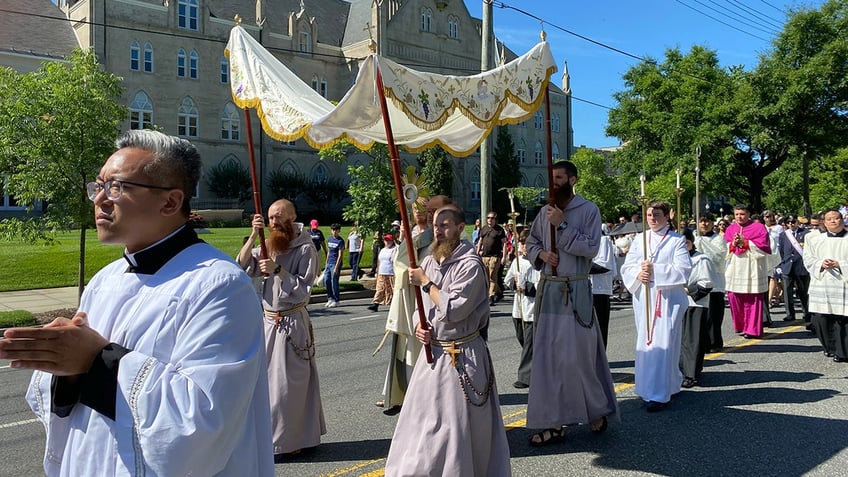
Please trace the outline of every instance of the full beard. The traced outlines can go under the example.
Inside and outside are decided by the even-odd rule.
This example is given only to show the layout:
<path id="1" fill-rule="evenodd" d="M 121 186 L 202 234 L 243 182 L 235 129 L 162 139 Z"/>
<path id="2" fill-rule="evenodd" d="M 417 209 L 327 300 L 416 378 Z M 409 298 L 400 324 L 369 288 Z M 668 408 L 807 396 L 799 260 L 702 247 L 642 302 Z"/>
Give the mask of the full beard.
<path id="1" fill-rule="evenodd" d="M 562 185 L 562 186 L 555 188 L 554 191 L 553 199 L 556 205 L 560 207 L 564 206 L 573 196 L 573 188 L 569 185 Z"/>
<path id="2" fill-rule="evenodd" d="M 440 263 L 444 261 L 446 258 L 450 257 L 459 244 L 460 240 L 458 239 L 441 239 L 443 240 L 436 239 L 431 246 L 431 253 L 436 260 Z"/>
<path id="3" fill-rule="evenodd" d="M 286 222 L 279 226 L 272 227 L 270 231 L 270 235 L 268 239 L 269 251 L 272 255 L 277 255 L 285 252 L 288 248 L 290 243 L 295 237 L 295 229 L 292 222 Z"/>

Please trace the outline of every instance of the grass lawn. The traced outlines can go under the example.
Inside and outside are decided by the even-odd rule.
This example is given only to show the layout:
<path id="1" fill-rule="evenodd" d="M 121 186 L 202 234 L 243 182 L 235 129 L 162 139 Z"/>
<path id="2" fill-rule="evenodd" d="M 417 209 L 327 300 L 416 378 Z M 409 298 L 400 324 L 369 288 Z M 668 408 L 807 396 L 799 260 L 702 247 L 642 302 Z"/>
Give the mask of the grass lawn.
<path id="1" fill-rule="evenodd" d="M 52 245 L 33 244 L 17 241 L 0 241 L 0 292 L 7 291 L 76 286 L 77 282 L 79 257 L 79 231 L 69 231 L 58 234 L 56 243 Z M 103 245 L 96 239 L 96 230 L 87 230 L 86 237 L 85 283 L 87 283 L 94 274 L 107 264 L 121 257 L 124 247 L 119 245 Z M 243 240 L 250 232 L 248 226 L 237 228 L 210 228 L 209 233 L 199 234 L 201 239 L 234 257 L 242 246 Z M 372 258 L 371 248 L 372 237 L 365 237 L 362 257 L 360 263 L 365 270 L 370 270 Z M 352 227 L 343 227 L 339 235 L 346 240 Z M 322 230 L 326 238 L 330 236 L 329 228 L 325 226 Z M 343 268 L 348 268 L 348 254 L 345 253 Z M 473 226 L 468 226 L 465 231 L 470 239 Z M 322 256 L 321 269 L 324 265 Z M 316 288 L 316 292 L 322 291 Z"/>
<path id="2" fill-rule="evenodd" d="M 17 241 L 0 241 L 0 291 L 9 291 L 72 286 L 77 286 L 79 255 L 79 231 L 61 232 L 57 237 L 57 243 L 53 245 L 34 244 Z M 86 234 L 86 243 L 85 278 L 86 284 L 94 274 L 105 265 L 121 257 L 124 247 L 117 245 L 104 245 L 98 242 L 95 230 L 88 230 Z M 200 234 L 201 239 L 234 257 L 242 246 L 243 238 L 251 233 L 248 227 L 242 228 L 214 228 L 208 229 L 210 233 Z M 370 238 L 366 243 L 361 263 L 370 265 L 371 261 Z M 340 236 L 346 238 L 351 228 L 343 228 Z M 324 230 L 325 236 L 329 236 L 329 230 Z M 347 256 L 345 256 L 344 266 L 347 266 Z"/>

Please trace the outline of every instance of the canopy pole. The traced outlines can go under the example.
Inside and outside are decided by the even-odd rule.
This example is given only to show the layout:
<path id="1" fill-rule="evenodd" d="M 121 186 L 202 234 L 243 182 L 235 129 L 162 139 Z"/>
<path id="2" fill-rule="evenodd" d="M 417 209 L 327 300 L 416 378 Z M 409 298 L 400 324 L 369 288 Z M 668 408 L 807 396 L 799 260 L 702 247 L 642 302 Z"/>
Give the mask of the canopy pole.
<path id="1" fill-rule="evenodd" d="M 253 193 L 254 206 L 256 214 L 262 214 L 262 206 L 260 197 L 259 184 L 256 172 L 255 157 L 250 114 L 248 109 L 244 107 L 245 124 L 245 128 L 247 139 L 247 145 Z M 265 239 L 264 228 L 259 230 L 260 244 L 260 259 L 268 259 L 267 247 Z"/>
<path id="2" fill-rule="evenodd" d="M 390 156 L 394 183 L 397 196 L 399 209 L 404 208 L 401 214 L 401 228 L 411 268 L 418 268 L 415 256 L 415 249 L 412 241 L 412 237 L 401 184 L 401 171 L 398 148 L 394 140 L 385 94 L 381 71 L 377 63 L 376 74 L 376 80 L 382 114 Z M 424 330 L 429 330 L 430 328 L 424 314 L 423 302 L 420 287 L 413 287 L 419 316 L 419 326 Z M 429 343 L 424 345 L 427 362 L 432 365 L 433 361 L 432 352 Z"/>
<path id="3" fill-rule="evenodd" d="M 546 149 L 548 168 L 549 194 L 549 205 L 556 206 L 553 177 L 553 168 L 552 145 L 550 93 L 550 86 L 548 85 L 545 90 L 545 115 Z M 558 254 L 556 246 L 556 229 L 551 223 L 550 228 L 550 238 L 551 252 Z M 551 267 L 551 276 L 557 276 L 557 267 Z"/>

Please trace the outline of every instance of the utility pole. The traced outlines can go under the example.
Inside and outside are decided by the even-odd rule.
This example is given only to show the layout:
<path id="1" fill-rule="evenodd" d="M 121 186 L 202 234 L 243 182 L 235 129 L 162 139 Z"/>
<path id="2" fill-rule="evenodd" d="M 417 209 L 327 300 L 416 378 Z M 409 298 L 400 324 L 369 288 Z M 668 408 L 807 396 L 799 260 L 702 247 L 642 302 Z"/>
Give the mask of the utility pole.
<path id="1" fill-rule="evenodd" d="M 491 155 L 489 149 L 489 138 L 487 137 L 480 145 L 480 213 L 481 223 L 486 224 L 485 216 L 491 208 L 492 200 L 491 161 Z M 481 63 L 481 71 L 487 71 L 490 67 L 490 57 L 491 39 L 493 35 L 492 18 L 492 0 L 482 0 Z"/>

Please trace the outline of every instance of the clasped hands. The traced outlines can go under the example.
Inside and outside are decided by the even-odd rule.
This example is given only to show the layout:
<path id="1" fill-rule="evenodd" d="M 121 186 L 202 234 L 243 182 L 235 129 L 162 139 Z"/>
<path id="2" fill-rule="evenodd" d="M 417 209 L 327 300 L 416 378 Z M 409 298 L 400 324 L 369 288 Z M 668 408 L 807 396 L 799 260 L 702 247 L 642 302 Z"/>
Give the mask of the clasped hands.
<path id="1" fill-rule="evenodd" d="M 837 260 L 829 259 L 824 259 L 821 266 L 822 270 L 840 269 L 841 268 L 839 263 Z"/>
<path id="2" fill-rule="evenodd" d="M 41 370 L 58 376 L 69 376 L 80 375 L 88 372 L 98 353 L 110 342 L 89 326 L 85 312 L 77 312 L 72 319 L 59 317 L 43 327 L 27 327 L 7 329 L 0 341 L 0 358 L 11 360 L 10 368 Z"/>
<path id="3" fill-rule="evenodd" d="M 653 262 L 648 260 L 644 260 L 641 264 L 641 269 L 636 278 L 639 281 L 646 284 L 649 283 L 653 274 Z"/>

